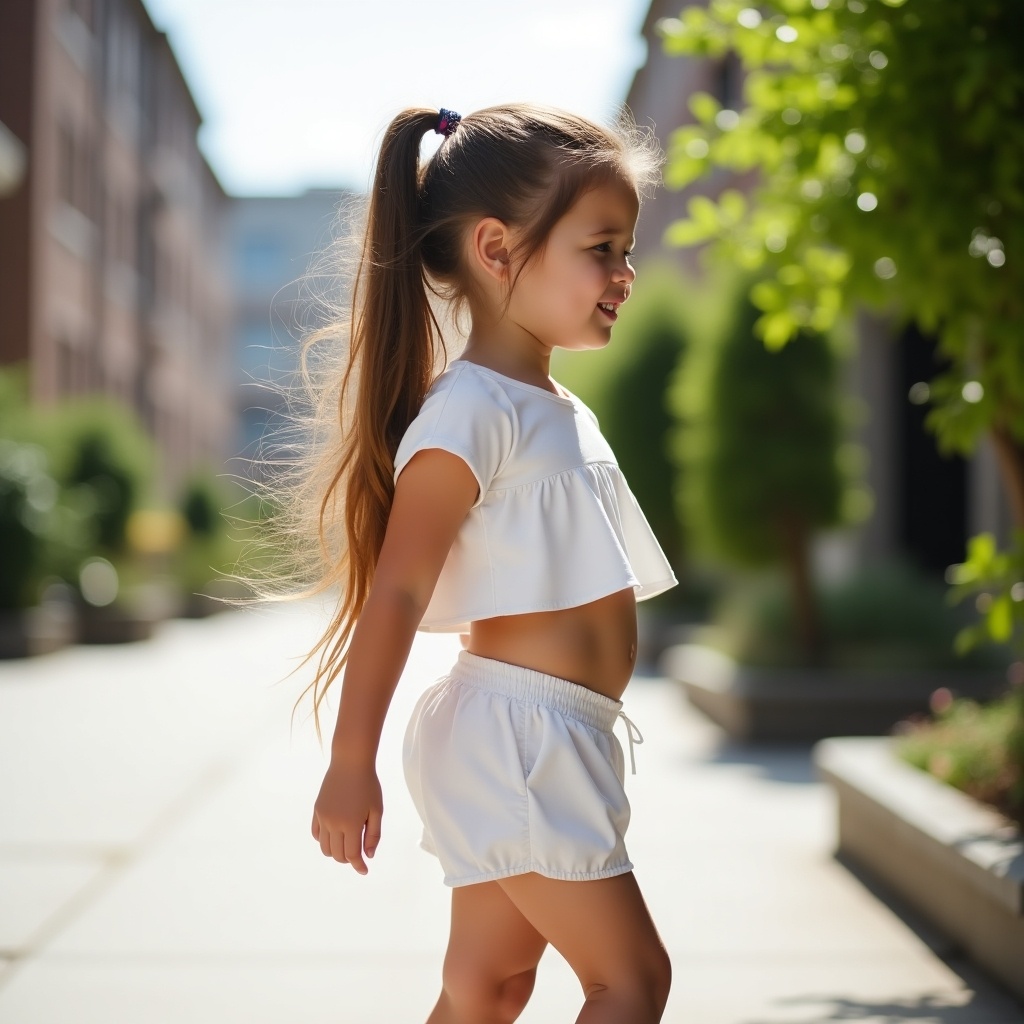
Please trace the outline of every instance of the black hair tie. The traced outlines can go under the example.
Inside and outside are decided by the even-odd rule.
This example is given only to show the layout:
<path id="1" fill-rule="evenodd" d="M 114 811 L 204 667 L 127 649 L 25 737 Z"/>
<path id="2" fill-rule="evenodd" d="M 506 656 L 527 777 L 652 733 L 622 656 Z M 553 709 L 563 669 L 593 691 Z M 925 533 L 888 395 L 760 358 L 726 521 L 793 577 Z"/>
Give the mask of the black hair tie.
<path id="1" fill-rule="evenodd" d="M 461 120 L 461 115 L 458 113 L 449 109 L 441 108 L 439 112 L 438 120 L 434 130 L 437 133 L 448 137 L 455 131 Z"/>

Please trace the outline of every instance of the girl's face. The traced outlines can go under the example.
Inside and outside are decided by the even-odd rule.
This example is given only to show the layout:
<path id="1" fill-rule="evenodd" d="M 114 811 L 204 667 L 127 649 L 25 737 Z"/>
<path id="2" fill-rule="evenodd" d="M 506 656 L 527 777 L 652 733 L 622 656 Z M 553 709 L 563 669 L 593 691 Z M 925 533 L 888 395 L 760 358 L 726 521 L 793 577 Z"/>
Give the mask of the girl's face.
<path id="1" fill-rule="evenodd" d="M 587 191 L 553 227 L 542 254 L 519 275 L 508 311 L 508 318 L 550 348 L 585 349 L 601 348 L 608 344 L 619 306 L 628 296 L 636 274 L 629 262 L 639 208 L 635 192 L 625 183 L 608 183 Z"/>

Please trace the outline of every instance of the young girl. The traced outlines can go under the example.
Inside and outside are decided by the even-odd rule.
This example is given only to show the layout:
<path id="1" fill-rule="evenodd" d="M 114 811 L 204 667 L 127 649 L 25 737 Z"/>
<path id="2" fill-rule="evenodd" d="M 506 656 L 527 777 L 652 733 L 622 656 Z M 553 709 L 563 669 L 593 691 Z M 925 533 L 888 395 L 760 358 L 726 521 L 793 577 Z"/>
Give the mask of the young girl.
<path id="1" fill-rule="evenodd" d="M 341 503 L 347 544 L 333 571 L 344 585 L 342 607 L 317 647 L 323 651 L 313 690 L 315 706 L 345 666 L 331 759 L 313 810 L 312 834 L 324 853 L 364 874 L 381 838 L 382 795 L 374 765 L 384 718 L 417 630 L 468 633 L 452 669 L 422 693 L 405 733 L 405 775 L 424 826 L 423 847 L 437 856 L 452 894 L 451 928 L 441 993 L 428 1023 L 514 1021 L 530 997 L 539 958 L 550 942 L 578 974 L 586 1000 L 577 1021 L 639 1023 L 660 1021 L 669 989 L 670 963 L 635 880 L 623 840 L 631 812 L 624 790 L 624 754 L 613 729 L 636 657 L 636 601 L 654 596 L 677 582 L 587 405 L 548 376 L 555 347 L 579 351 L 605 347 L 636 275 L 628 260 L 641 199 L 655 179 L 660 159 L 652 139 L 624 121 L 614 131 L 555 109 L 512 103 L 461 116 L 449 110 L 406 109 L 389 124 L 379 153 L 355 292 L 343 396 L 354 377 L 355 413 L 320 504 L 321 523 Z M 434 374 L 441 329 L 427 290 L 471 319 L 462 356 Z M 420 143 L 433 130 L 445 136 L 435 154 L 421 167 Z M 626 719 L 631 757 L 635 731 Z"/>

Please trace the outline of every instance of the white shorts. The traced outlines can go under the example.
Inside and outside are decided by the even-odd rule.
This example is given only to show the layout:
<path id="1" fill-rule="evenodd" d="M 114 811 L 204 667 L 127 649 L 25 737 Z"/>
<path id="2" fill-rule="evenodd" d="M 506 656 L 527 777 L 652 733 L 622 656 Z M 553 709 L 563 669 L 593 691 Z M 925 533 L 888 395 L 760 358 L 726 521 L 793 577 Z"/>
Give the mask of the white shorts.
<path id="1" fill-rule="evenodd" d="M 421 847 L 440 858 L 445 884 L 455 887 L 531 871 L 562 880 L 598 879 L 633 870 L 623 842 L 631 811 L 624 789 L 623 749 L 611 730 L 623 703 L 556 676 L 461 651 L 453 668 L 420 695 L 405 734 L 404 766 L 407 783 L 424 827 Z"/>

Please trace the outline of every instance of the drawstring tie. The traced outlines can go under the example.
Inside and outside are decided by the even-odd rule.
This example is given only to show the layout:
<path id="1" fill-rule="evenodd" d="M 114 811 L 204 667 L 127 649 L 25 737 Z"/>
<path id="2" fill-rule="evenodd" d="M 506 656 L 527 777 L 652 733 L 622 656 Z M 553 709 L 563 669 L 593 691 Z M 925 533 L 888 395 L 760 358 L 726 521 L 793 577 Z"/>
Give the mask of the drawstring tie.
<path id="1" fill-rule="evenodd" d="M 638 728 L 635 724 L 624 712 L 620 710 L 617 716 L 622 718 L 626 724 L 631 766 L 631 774 L 636 775 L 634 751 L 634 744 L 640 745 L 644 742 L 643 736 Z"/>

